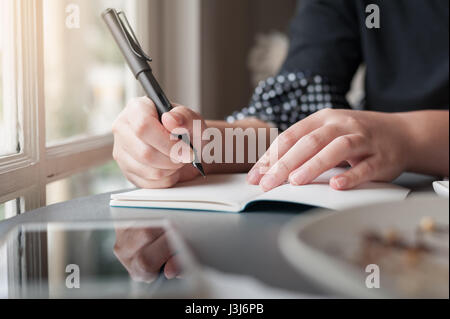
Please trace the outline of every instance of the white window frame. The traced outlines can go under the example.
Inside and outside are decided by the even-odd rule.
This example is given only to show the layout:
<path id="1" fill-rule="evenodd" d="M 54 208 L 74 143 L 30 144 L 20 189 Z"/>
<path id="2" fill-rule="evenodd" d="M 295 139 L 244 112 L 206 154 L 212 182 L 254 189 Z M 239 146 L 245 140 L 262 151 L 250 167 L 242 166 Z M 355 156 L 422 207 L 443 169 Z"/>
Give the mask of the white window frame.
<path id="1" fill-rule="evenodd" d="M 3 94 L 9 94 L 7 102 L 13 104 L 18 111 L 19 125 L 23 131 L 20 141 L 21 153 L 0 158 L 0 204 L 18 198 L 23 199 L 21 207 L 22 212 L 45 206 L 46 202 L 46 185 L 52 182 L 99 165 L 112 159 L 113 138 L 111 134 L 82 138 L 47 147 L 46 143 L 44 83 L 43 24 L 43 0 L 15 0 L 4 2 L 12 16 L 9 22 L 9 36 L 5 39 L 4 48 L 8 49 L 7 57 L 16 57 L 11 60 L 12 75 L 15 79 L 7 79 L 15 87 L 8 87 Z M 147 39 L 151 21 L 145 18 L 149 3 L 145 1 L 138 1 L 137 8 L 131 0 L 127 12 L 131 21 L 135 20 L 140 38 Z M 140 94 L 136 82 L 129 80 L 127 86 L 135 95 Z M 143 46 L 147 47 L 148 41 L 143 40 Z M 14 43 L 10 40 L 15 38 Z"/>

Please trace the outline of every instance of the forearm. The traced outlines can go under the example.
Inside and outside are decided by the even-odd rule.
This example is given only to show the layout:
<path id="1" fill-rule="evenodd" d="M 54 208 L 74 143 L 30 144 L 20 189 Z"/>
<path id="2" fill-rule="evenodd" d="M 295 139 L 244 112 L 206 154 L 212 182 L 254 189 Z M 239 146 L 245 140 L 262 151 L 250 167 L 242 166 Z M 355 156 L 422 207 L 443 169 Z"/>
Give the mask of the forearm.
<path id="1" fill-rule="evenodd" d="M 402 113 L 396 113 L 400 121 L 399 125 L 403 126 L 406 146 L 406 170 L 413 172 L 438 176 L 449 176 L 449 115 L 448 111 L 434 111 L 422 111 Z M 207 121 L 208 128 L 217 128 L 221 132 L 222 142 L 222 161 L 219 163 L 215 162 L 205 164 L 206 171 L 211 174 L 216 173 L 232 173 L 247 172 L 255 163 L 250 161 L 248 152 L 251 147 L 248 147 L 249 140 L 245 139 L 244 156 L 244 160 L 242 164 L 235 161 L 232 163 L 226 163 L 225 157 L 227 152 L 233 151 L 233 159 L 238 151 L 233 139 L 233 145 L 230 145 L 230 140 L 226 140 L 226 129 L 233 129 L 240 128 L 244 130 L 249 128 L 254 130 L 256 134 L 261 133 L 258 129 L 263 127 L 267 149 L 271 142 L 270 129 L 270 125 L 260 120 L 248 118 L 243 120 L 235 122 L 231 124 L 224 121 Z M 257 140 L 262 137 L 257 135 Z"/>
<path id="2" fill-rule="evenodd" d="M 248 118 L 243 120 L 230 123 L 223 121 L 206 121 L 208 128 L 216 128 L 220 131 L 222 139 L 221 146 L 222 144 L 222 158 L 221 163 L 214 162 L 212 163 L 204 163 L 205 169 L 208 174 L 223 173 L 241 173 L 248 172 L 255 163 L 256 162 L 251 160 L 249 150 L 254 148 L 248 146 L 249 140 L 245 137 L 245 144 L 243 148 L 244 154 L 244 159 L 243 163 L 239 163 L 236 161 L 237 153 L 242 151 L 237 149 L 237 144 L 234 139 L 226 139 L 226 129 L 235 129 L 240 128 L 243 130 L 251 129 L 255 132 L 256 140 L 262 139 L 265 143 L 265 150 L 269 147 L 271 139 L 270 134 L 270 125 L 260 120 L 252 118 Z M 226 163 L 226 153 L 231 151 L 233 152 L 233 159 L 232 163 Z M 265 134 L 264 137 L 257 135 L 259 134 Z M 257 130 L 259 129 L 265 129 L 263 130 Z M 256 160 L 258 159 L 256 154 Z"/>
<path id="3" fill-rule="evenodd" d="M 438 176 L 449 176 L 449 111 L 431 111 L 422 111 L 403 113 L 398 114 L 404 120 L 403 122 L 406 128 L 409 141 L 407 141 L 409 150 L 407 156 L 407 170 L 413 172 Z"/>

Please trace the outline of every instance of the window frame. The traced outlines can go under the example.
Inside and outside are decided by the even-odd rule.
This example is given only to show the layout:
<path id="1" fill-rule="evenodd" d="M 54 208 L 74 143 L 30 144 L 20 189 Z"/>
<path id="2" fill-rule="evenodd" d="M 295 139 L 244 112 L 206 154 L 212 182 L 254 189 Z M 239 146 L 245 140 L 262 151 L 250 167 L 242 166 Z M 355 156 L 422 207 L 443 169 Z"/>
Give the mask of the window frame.
<path id="1" fill-rule="evenodd" d="M 8 29 L 12 34 L 8 37 L 9 43 L 5 41 L 3 45 L 11 51 L 9 56 L 15 57 L 12 67 L 15 71 L 12 91 L 9 100 L 14 104 L 18 111 L 19 126 L 23 131 L 20 139 L 21 153 L 0 157 L 0 204 L 13 199 L 20 198 L 23 203 L 21 211 L 9 212 L 8 217 L 44 206 L 46 202 L 46 185 L 50 183 L 103 164 L 112 159 L 113 137 L 111 133 L 107 134 L 67 140 L 62 143 L 50 146 L 46 145 L 45 115 L 43 29 L 43 0 L 14 0 L 5 2 L 12 13 L 11 25 Z M 143 13 L 148 12 L 148 7 L 150 3 L 142 1 L 129 1 L 127 11 L 131 19 L 136 21 L 138 34 L 144 39 L 148 39 L 150 23 Z M 140 94 L 136 81 L 128 81 L 127 88 L 134 94 Z M 147 47 L 148 41 L 142 41 L 143 46 Z M 15 39 L 15 43 L 10 43 Z"/>
<path id="2" fill-rule="evenodd" d="M 42 65 L 39 67 L 39 60 L 42 56 L 40 53 L 42 48 L 39 44 L 38 34 L 40 21 L 39 16 L 40 8 L 37 1 L 17 0 L 19 1 L 6 1 L 5 4 L 12 13 L 12 18 L 8 29 L 15 37 L 16 44 L 4 42 L 4 46 L 15 58 L 11 65 L 16 74 L 10 74 L 15 77 L 14 86 L 14 92 L 9 92 L 4 94 L 12 94 L 8 101 L 16 107 L 18 114 L 18 125 L 23 131 L 19 140 L 21 147 L 21 153 L 0 158 L 0 201 L 4 202 L 15 198 L 22 189 L 22 195 L 28 197 L 36 194 L 35 186 L 40 184 L 39 172 L 42 154 L 45 153 L 45 142 L 42 128 L 46 126 L 41 120 L 45 121 L 42 90 Z M 36 206 L 36 199 L 28 202 L 31 210 Z M 14 39 L 13 35 L 8 40 Z"/>

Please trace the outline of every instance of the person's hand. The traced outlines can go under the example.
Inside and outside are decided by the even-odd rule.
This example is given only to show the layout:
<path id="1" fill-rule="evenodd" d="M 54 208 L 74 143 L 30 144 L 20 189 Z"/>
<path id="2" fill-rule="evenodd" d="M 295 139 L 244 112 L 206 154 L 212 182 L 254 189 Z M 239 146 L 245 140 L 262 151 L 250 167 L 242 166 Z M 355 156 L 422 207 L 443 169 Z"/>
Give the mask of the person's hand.
<path id="1" fill-rule="evenodd" d="M 126 229 L 116 229 L 116 242 L 114 248 L 114 253 L 118 259 L 127 270 L 131 277 L 134 281 L 152 283 L 158 276 L 163 266 L 164 268 L 164 274 L 167 279 L 172 279 L 180 276 L 180 271 L 175 252 L 170 249 L 168 240 L 162 228 L 130 228 Z"/>
<path id="2" fill-rule="evenodd" d="M 251 170 L 248 175 L 248 182 L 255 185 L 259 184 L 266 191 L 275 188 L 287 180 L 293 185 L 302 185 L 310 183 L 326 171 L 337 166 L 342 162 L 346 162 L 352 167 L 348 171 L 332 178 L 329 185 L 335 189 L 342 190 L 350 189 L 368 181 L 391 181 L 401 174 L 407 167 L 409 142 L 407 126 L 400 114 L 389 114 L 363 111 L 326 109 L 312 115 L 304 120 L 297 123 L 281 134 Z"/>
<path id="3" fill-rule="evenodd" d="M 114 147 L 113 156 L 127 179 L 139 188 L 169 188 L 180 182 L 191 180 L 199 175 L 198 171 L 190 164 L 194 158 L 189 146 L 177 139 L 172 134 L 184 129 L 188 131 L 192 140 L 192 129 L 194 120 L 201 120 L 203 130 L 207 125 L 197 113 L 184 106 L 176 106 L 171 112 L 163 114 L 161 123 L 158 118 L 158 114 L 154 103 L 149 99 L 145 97 L 132 100 L 118 117 L 113 125 L 114 141 Z"/>

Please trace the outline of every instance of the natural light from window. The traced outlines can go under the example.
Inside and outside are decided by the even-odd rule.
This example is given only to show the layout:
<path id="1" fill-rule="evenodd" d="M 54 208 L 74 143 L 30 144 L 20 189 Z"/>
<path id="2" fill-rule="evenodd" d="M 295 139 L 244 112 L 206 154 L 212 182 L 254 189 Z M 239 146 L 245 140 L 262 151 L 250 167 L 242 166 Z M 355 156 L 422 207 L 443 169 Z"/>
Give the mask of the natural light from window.
<path id="1" fill-rule="evenodd" d="M 0 157 L 17 153 L 18 149 L 17 122 L 17 107 L 13 101 L 5 94 L 8 89 L 6 86 L 7 82 L 7 79 L 12 79 L 12 75 L 7 66 L 11 67 L 11 62 L 7 60 L 11 57 L 11 52 L 7 52 L 6 49 L 12 47 L 7 45 L 8 40 L 11 39 L 11 34 L 9 34 L 9 22 L 12 20 L 6 9 L 7 4 L 10 4 L 10 0 L 2 0 L 0 3 Z M 12 85 L 10 80 L 9 84 Z"/>
<path id="2" fill-rule="evenodd" d="M 147 28 L 143 27 L 139 10 L 146 7 L 145 2 L 138 0 L 56 0 L 28 1 L 0 0 L 0 220 L 40 207 L 82 196 L 122 189 L 131 186 L 126 180 L 117 165 L 112 159 L 112 124 L 125 105 L 127 100 L 137 94 L 138 84 L 126 66 L 123 58 L 100 15 L 106 8 L 111 7 L 126 11 L 131 24 L 136 28 L 137 21 L 142 28 L 142 38 L 147 38 Z M 19 196 L 22 200 L 8 202 Z M 34 31 L 41 29 L 41 20 L 43 33 Z M 43 69 L 43 75 L 35 71 Z M 40 97 L 44 98 L 42 105 Z"/>
<path id="3" fill-rule="evenodd" d="M 3 125 L 3 75 L 3 43 L 2 39 L 3 27 L 2 23 L 0 23 L 0 137 L 4 138 Z M 3 153 L 2 147 L 0 147 L 0 155 L 4 154 Z M 2 4 L 1 2 L 0 5 L 0 11 L 3 11 Z"/>
<path id="4" fill-rule="evenodd" d="M 46 137 L 47 145 L 59 144 L 83 137 L 89 137 L 110 133 L 113 121 L 124 107 L 135 82 L 130 72 L 126 67 L 121 54 L 107 30 L 101 18 L 101 14 L 107 7 L 113 7 L 131 12 L 136 0 L 43 0 L 44 22 L 45 95 L 46 117 Z M 129 186 L 117 165 L 113 161 L 104 165 L 62 180 L 47 185 L 47 205 L 79 197 L 115 190 Z"/>
<path id="5" fill-rule="evenodd" d="M 131 76 L 126 68 L 121 55 L 110 36 L 100 16 L 103 11 L 109 7 L 124 9 L 129 8 L 135 0 L 43 0 L 44 18 L 44 47 L 45 69 L 46 138 L 48 145 L 74 138 L 104 134 L 111 132 L 112 123 L 126 103 L 128 87 Z"/>

